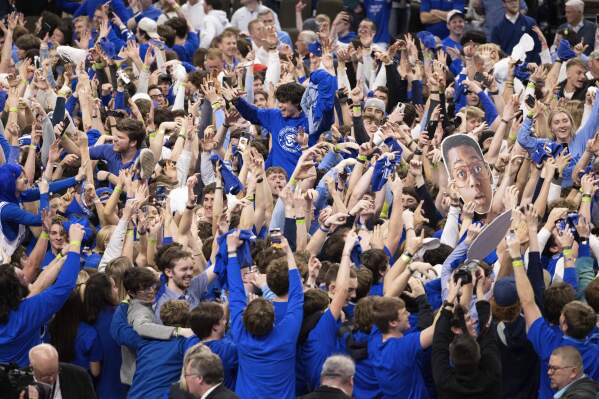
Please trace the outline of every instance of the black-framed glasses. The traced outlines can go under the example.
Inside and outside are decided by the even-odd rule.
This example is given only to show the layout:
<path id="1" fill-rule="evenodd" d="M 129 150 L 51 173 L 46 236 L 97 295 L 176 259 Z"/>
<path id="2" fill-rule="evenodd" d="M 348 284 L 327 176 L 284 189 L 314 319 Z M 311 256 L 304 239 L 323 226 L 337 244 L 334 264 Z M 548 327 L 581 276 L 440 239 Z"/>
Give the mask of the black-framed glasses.
<path id="1" fill-rule="evenodd" d="M 554 372 L 564 369 L 572 368 L 571 369 L 577 368 L 574 366 L 561 366 L 549 365 L 548 368 L 548 373 L 551 374 L 556 373 Z"/>

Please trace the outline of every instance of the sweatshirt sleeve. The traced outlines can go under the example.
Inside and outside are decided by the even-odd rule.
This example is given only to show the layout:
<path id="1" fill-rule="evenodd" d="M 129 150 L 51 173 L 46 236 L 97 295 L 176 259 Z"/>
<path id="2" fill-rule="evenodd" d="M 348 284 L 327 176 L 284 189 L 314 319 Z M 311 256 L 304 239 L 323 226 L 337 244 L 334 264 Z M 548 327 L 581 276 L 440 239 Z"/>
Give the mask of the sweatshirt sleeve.
<path id="1" fill-rule="evenodd" d="M 533 119 L 526 117 L 525 118 L 519 130 L 517 135 L 517 139 L 518 143 L 530 153 L 535 150 L 537 144 L 540 140 L 531 135 L 531 130 L 533 122 Z"/>
<path id="2" fill-rule="evenodd" d="M 599 99 L 596 98 L 593 105 L 593 108 L 589 117 L 586 122 L 578 131 L 575 135 L 570 144 L 569 149 L 572 154 L 576 156 L 580 156 L 584 152 L 587 141 L 592 138 L 599 127 Z"/>
<path id="3" fill-rule="evenodd" d="M 127 321 L 127 311 L 128 307 L 127 304 L 120 304 L 116 309 L 113 316 L 110 328 L 110 332 L 112 337 L 118 345 L 126 346 L 134 350 L 135 350 L 143 343 L 143 339 L 138 335 Z"/>
<path id="4" fill-rule="evenodd" d="M 122 250 L 127 229 L 128 221 L 124 219 L 120 219 L 115 229 L 112 234 L 102 257 L 98 266 L 98 271 L 103 272 L 110 261 L 120 256 L 121 256 Z"/>
<path id="5" fill-rule="evenodd" d="M 10 222 L 19 224 L 27 226 L 42 226 L 42 219 L 40 214 L 37 215 L 29 212 L 22 209 L 17 205 L 12 203 L 8 203 L 2 210 L 0 214 L 1 216 L 2 223 L 6 222 Z"/>
<path id="6" fill-rule="evenodd" d="M 231 314 L 230 318 L 231 322 L 231 331 L 232 337 L 235 342 L 239 342 L 243 329 L 243 313 L 247 303 L 245 291 L 241 277 L 240 267 L 237 257 L 232 257 L 228 259 L 227 270 L 227 282 L 229 287 L 230 303 L 229 305 Z"/>
<path id="7" fill-rule="evenodd" d="M 30 325 L 40 325 L 49 321 L 55 313 L 59 311 L 66 301 L 75 287 L 76 280 L 80 269 L 80 255 L 76 252 L 68 252 L 66 260 L 54 284 L 40 293 L 24 300 L 19 307 L 19 311 Z"/>
<path id="8" fill-rule="evenodd" d="M 485 111 L 485 117 L 487 125 L 491 126 L 497 117 L 498 115 L 497 110 L 495 105 L 489 96 L 483 91 L 481 91 L 478 96 L 483 107 Z"/>
<path id="9" fill-rule="evenodd" d="M 243 118 L 247 120 L 253 124 L 258 124 L 266 128 L 270 131 L 272 126 L 271 120 L 272 120 L 271 116 L 277 110 L 271 109 L 260 109 L 254 105 L 249 103 L 242 98 L 238 98 L 233 101 L 233 103 Z"/>
<path id="10" fill-rule="evenodd" d="M 167 326 L 156 323 L 154 319 L 154 314 L 151 310 L 146 308 L 143 304 L 132 302 L 129 307 L 128 314 L 128 320 L 137 334 L 143 337 L 161 340 L 167 340 L 171 338 L 176 327 Z"/>

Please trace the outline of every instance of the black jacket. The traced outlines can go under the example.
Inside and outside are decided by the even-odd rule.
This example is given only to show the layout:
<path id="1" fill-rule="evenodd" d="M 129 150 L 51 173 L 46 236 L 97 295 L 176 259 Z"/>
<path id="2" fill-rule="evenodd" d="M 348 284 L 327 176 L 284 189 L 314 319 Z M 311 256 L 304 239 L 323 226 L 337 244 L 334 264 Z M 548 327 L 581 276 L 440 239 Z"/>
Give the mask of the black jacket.
<path id="1" fill-rule="evenodd" d="M 306 395 L 297 398 L 300 399 L 351 399 L 351 397 L 347 395 L 341 390 L 337 388 L 326 386 L 320 386 L 319 388 L 312 392 Z"/>
<path id="2" fill-rule="evenodd" d="M 596 399 L 599 391 L 599 384 L 593 380 L 587 377 L 583 377 L 572 384 L 564 393 L 561 398 L 564 399 Z"/>
<path id="3" fill-rule="evenodd" d="M 95 399 L 96 397 L 91 377 L 86 370 L 76 365 L 65 363 L 60 363 L 59 370 L 59 381 L 61 394 L 63 399 Z"/>
<path id="4" fill-rule="evenodd" d="M 432 350 L 432 365 L 433 375 L 439 399 L 501 399 L 501 365 L 499 351 L 497 345 L 495 328 L 481 327 L 481 332 L 478 339 L 481 357 L 478 367 L 468 370 L 458 369 L 450 366 L 449 357 L 449 347 L 453 336 L 450 325 L 453 313 L 443 308 L 435 328 Z M 490 304 L 486 301 L 477 301 L 476 306 L 481 326 L 485 325 L 490 318 Z"/>
<path id="5" fill-rule="evenodd" d="M 208 395 L 206 399 L 239 399 L 239 397 L 232 391 L 228 389 L 222 384 L 221 384 Z M 195 399 L 194 395 L 180 388 L 179 384 L 175 382 L 171 387 L 169 394 L 169 399 Z"/>

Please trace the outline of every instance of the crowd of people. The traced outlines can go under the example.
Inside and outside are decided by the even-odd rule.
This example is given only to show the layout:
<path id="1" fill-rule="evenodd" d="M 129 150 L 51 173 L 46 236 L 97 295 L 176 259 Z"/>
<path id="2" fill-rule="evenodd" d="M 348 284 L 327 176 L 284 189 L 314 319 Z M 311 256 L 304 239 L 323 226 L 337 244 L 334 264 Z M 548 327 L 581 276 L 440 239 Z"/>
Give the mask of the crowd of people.
<path id="1" fill-rule="evenodd" d="M 599 398 L 599 115 L 599 44 L 595 22 L 586 19 L 583 0 L 569 0 L 558 5 L 566 19 L 562 26 L 542 24 L 531 17 L 525 1 L 513 0 L 424 0 L 408 25 L 392 1 L 344 2 L 338 15 L 317 14 L 318 1 L 297 3 L 294 28 L 281 27 L 279 1 L 248 0 L 226 5 L 220 0 L 140 0 L 26 1 L 4 0 L 0 2 L 0 346 L 0 398 L 69 399 L 102 398 L 290 399 L 577 398 Z M 415 17 L 422 30 L 408 31 Z"/>

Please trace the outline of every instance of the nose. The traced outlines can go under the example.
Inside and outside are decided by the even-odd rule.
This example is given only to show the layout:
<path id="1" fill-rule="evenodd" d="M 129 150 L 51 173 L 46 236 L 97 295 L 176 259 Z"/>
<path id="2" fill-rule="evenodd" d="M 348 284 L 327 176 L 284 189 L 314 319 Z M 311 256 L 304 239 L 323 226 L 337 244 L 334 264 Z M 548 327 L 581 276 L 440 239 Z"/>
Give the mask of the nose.
<path id="1" fill-rule="evenodd" d="M 468 174 L 468 183 L 470 187 L 475 187 L 477 184 L 478 186 L 478 181 L 472 172 L 473 171 L 469 171 Z"/>

